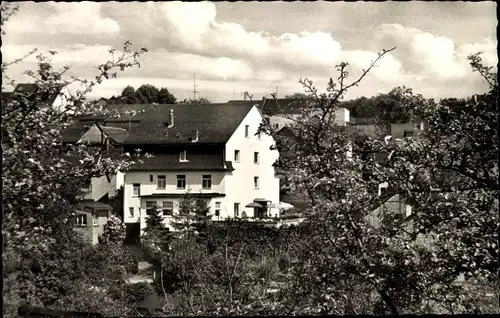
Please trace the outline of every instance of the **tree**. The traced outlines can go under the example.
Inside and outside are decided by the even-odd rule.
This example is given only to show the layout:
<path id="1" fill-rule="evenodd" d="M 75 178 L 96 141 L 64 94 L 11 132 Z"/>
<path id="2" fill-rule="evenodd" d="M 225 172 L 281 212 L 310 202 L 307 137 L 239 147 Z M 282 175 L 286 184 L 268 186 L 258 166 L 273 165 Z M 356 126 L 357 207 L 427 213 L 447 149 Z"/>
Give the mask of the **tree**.
<path id="1" fill-rule="evenodd" d="M 176 100 L 175 96 L 169 92 L 167 88 L 162 88 L 159 90 L 155 86 L 148 84 L 143 84 L 136 90 L 130 85 L 124 88 L 120 96 L 123 101 L 128 104 L 150 104 L 154 103 L 165 104 L 175 104 Z"/>
<path id="2" fill-rule="evenodd" d="M 137 104 L 139 100 L 138 99 L 136 95 L 136 91 L 135 90 L 132 86 L 128 85 L 128 86 L 124 88 L 121 94 L 121 96 L 123 100 L 126 104 Z"/>
<path id="3" fill-rule="evenodd" d="M 111 284 L 107 277 L 113 277 L 104 265 L 110 260 L 90 264 L 82 261 L 84 246 L 83 240 L 74 230 L 74 210 L 71 204 L 77 194 L 63 189 L 66 185 L 127 169 L 134 162 L 130 156 L 114 160 L 106 157 L 102 150 L 89 147 L 83 144 L 71 145 L 62 143 L 60 132 L 70 126 L 72 115 L 93 114 L 95 110 L 84 103 L 86 94 L 105 79 L 116 77 L 115 69 L 125 70 L 138 64 L 138 57 L 148 50 L 144 48 L 136 52 L 132 50 L 131 42 L 126 41 L 121 52 L 108 61 L 98 66 L 99 74 L 91 81 L 73 77 L 67 78 L 65 74 L 69 67 L 58 70 L 52 67 L 50 56 L 37 55 L 38 69 L 25 72 L 32 78 L 38 89 L 32 94 L 18 90 L 7 100 L 2 100 L 2 141 L 3 159 L 2 172 L 3 182 L 2 193 L 4 218 L 2 232 L 4 239 L 5 280 L 10 282 L 10 289 L 3 296 L 15 303 L 24 302 L 67 309 L 86 310 L 93 306 L 100 306 L 101 311 L 113 316 L 122 314 L 123 303 L 107 299 L 104 283 Z M 64 109 L 55 109 L 46 103 L 46 97 L 59 93 L 60 88 L 75 82 L 83 84 L 84 88 L 72 95 Z M 9 65 L 19 63 L 36 51 L 31 51 L 13 62 L 2 62 L 3 91 L 6 84 L 15 87 L 15 83 L 8 80 Z M 2 3 L 2 26 L 18 7 Z M 93 287 L 99 285 L 104 289 L 90 291 Z M 96 274 L 95 266 L 101 269 Z M 50 51 L 51 56 L 58 53 Z M 102 275 L 95 279 L 93 275 Z"/>
<path id="4" fill-rule="evenodd" d="M 150 103 L 158 103 L 158 99 L 159 91 L 155 86 L 148 84 L 143 84 L 137 89 L 136 94 L 138 97 L 141 103 L 145 104 Z"/>
<path id="5" fill-rule="evenodd" d="M 112 215 L 104 226 L 103 233 L 99 237 L 99 243 L 102 244 L 122 245 L 125 239 L 126 229 L 125 231 L 125 226 L 119 218 L 113 215 Z"/>
<path id="6" fill-rule="evenodd" d="M 346 91 L 360 82 L 378 59 L 351 84 L 347 84 L 348 64 L 342 63 L 336 67 L 340 74 L 337 81 L 330 80 L 326 93 L 320 94 L 308 79 L 301 81 L 315 100 L 297 121 L 294 130 L 297 138 L 292 141 L 282 140 L 279 144 L 288 146 L 296 155 L 281 163 L 283 167 L 292 171 L 295 185 L 309 195 L 314 214 L 308 222 L 315 229 L 297 254 L 299 259 L 308 260 L 293 267 L 295 291 L 283 305 L 294 313 L 378 313 L 495 312 L 499 306 L 476 301 L 484 296 L 457 282 L 460 276 L 484 289 L 491 288 L 497 279 L 498 229 L 498 180 L 497 80 L 490 68 L 483 66 L 479 55 L 471 55 L 469 60 L 474 71 L 479 72 L 490 86 L 490 92 L 481 99 L 469 101 L 466 107 L 452 108 L 414 94 L 407 88 L 397 88 L 389 94 L 391 100 L 389 104 L 399 108 L 400 113 L 423 118 L 429 127 L 424 135 L 395 142 L 386 142 L 369 138 L 353 143 L 345 129 L 331 125 L 332 117 Z M 382 182 L 388 182 L 391 195 L 399 195 L 413 209 L 410 215 L 401 215 L 400 211 L 388 209 L 381 215 L 374 215 L 375 208 L 381 204 L 380 199 L 373 191 Z M 368 149 L 375 153 L 385 154 L 386 159 L 383 163 L 357 154 Z M 311 111 L 319 112 L 320 122 L 307 119 Z M 283 139 L 264 123 L 262 130 Z M 392 120 L 394 108 L 390 109 L 383 115 Z M 380 59 L 388 50 L 379 55 Z"/>
<path id="7" fill-rule="evenodd" d="M 192 99 L 185 99 L 180 103 L 187 104 L 210 104 L 211 102 L 208 98 L 204 97 L 198 97 L 200 98 Z"/>
<path id="8" fill-rule="evenodd" d="M 290 99 L 311 99 L 311 96 L 307 94 L 303 93 L 300 93 L 296 92 L 296 93 L 285 95 L 285 98 Z"/>
<path id="9" fill-rule="evenodd" d="M 401 97 L 404 95 L 400 92 L 406 88 L 395 88 L 386 94 L 379 94 L 370 98 L 362 97 L 353 100 L 341 102 L 342 106 L 350 110 L 350 115 L 356 119 L 361 118 L 365 123 L 372 124 L 381 124 L 402 123 L 406 123 L 410 121 L 411 117 L 402 103 Z"/>
<path id="10" fill-rule="evenodd" d="M 169 92 L 167 88 L 161 88 L 158 93 L 158 103 L 161 104 L 175 104 L 176 102 L 176 97 L 172 94 Z"/>

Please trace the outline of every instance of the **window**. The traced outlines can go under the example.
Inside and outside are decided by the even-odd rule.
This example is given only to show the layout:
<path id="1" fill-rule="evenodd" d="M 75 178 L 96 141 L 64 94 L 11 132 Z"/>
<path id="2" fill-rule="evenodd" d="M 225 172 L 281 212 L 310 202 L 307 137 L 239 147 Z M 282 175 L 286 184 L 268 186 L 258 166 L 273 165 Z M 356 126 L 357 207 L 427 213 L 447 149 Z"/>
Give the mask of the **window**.
<path id="1" fill-rule="evenodd" d="M 140 196 L 140 184 L 133 184 L 133 196 Z"/>
<path id="2" fill-rule="evenodd" d="M 249 125 L 245 125 L 245 137 L 248 138 L 249 136 Z"/>
<path id="3" fill-rule="evenodd" d="M 414 135 L 414 132 L 410 130 L 406 130 L 405 128 L 403 135 L 403 137 L 410 137 Z"/>
<path id="4" fill-rule="evenodd" d="M 131 207 L 129 209 L 129 217 L 134 217 L 134 209 L 135 208 Z"/>
<path id="5" fill-rule="evenodd" d="M 221 202 L 215 202 L 215 216 L 220 216 Z"/>
<path id="6" fill-rule="evenodd" d="M 173 201 L 163 201 L 162 203 L 163 215 L 172 215 L 173 213 Z"/>
<path id="7" fill-rule="evenodd" d="M 99 219 L 97 214 L 96 214 L 94 215 L 93 216 L 93 226 L 98 226 L 99 224 Z"/>
<path id="8" fill-rule="evenodd" d="M 83 215 L 83 214 L 81 215 L 77 215 L 76 218 L 76 224 L 80 226 L 86 226 L 87 224 L 87 215 Z"/>
<path id="9" fill-rule="evenodd" d="M 188 161 L 187 158 L 187 154 L 186 150 L 184 150 L 180 152 L 180 157 L 179 161 Z"/>
<path id="10" fill-rule="evenodd" d="M 274 124 L 275 129 L 279 129 L 279 124 L 277 123 Z"/>
<path id="11" fill-rule="evenodd" d="M 185 189 L 186 187 L 186 176 L 184 175 L 177 175 L 177 188 L 180 189 Z"/>
<path id="12" fill-rule="evenodd" d="M 146 201 L 146 208 L 147 210 L 151 210 L 155 208 L 156 204 L 156 202 L 154 201 Z"/>
<path id="13" fill-rule="evenodd" d="M 259 163 L 259 154 L 258 152 L 254 152 L 254 163 L 257 164 Z"/>
<path id="14" fill-rule="evenodd" d="M 153 182 L 154 178 L 153 179 L 153 175 L 150 175 L 150 182 Z"/>
<path id="15" fill-rule="evenodd" d="M 240 152 L 239 150 L 235 150 L 234 154 L 234 158 L 235 162 L 240 162 Z"/>
<path id="16" fill-rule="evenodd" d="M 166 176 L 164 175 L 160 175 L 158 176 L 157 185 L 157 189 L 165 189 L 166 187 Z"/>
<path id="17" fill-rule="evenodd" d="M 239 216 L 239 205 L 241 204 L 237 203 L 234 203 L 234 215 L 235 217 Z"/>
<path id="18" fill-rule="evenodd" d="M 380 195 L 382 195 L 386 192 L 387 188 L 388 187 L 381 187 L 380 190 Z"/>
<path id="19" fill-rule="evenodd" d="M 202 188 L 205 189 L 210 189 L 211 187 L 211 175 L 203 175 L 202 178 Z"/>
<path id="20" fill-rule="evenodd" d="M 257 189 L 259 188 L 259 177 L 255 176 L 257 177 L 254 177 L 254 188 Z"/>

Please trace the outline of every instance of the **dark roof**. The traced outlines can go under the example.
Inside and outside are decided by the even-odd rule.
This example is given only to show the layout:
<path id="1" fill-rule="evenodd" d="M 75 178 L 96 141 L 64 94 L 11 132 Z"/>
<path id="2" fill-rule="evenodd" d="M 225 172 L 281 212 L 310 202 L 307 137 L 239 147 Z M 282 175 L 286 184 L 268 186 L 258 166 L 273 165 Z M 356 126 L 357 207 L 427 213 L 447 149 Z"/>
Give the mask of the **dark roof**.
<path id="1" fill-rule="evenodd" d="M 141 157 L 142 163 L 138 163 L 129 169 L 132 171 L 168 171 L 187 170 L 228 171 L 234 170 L 231 161 L 225 161 L 226 168 L 223 163 L 222 155 L 198 153 L 195 155 L 188 157 L 189 161 L 187 162 L 179 162 L 179 153 L 176 154 L 157 154 L 150 158 Z"/>
<path id="2" fill-rule="evenodd" d="M 287 114 L 300 114 L 303 109 L 306 108 L 310 100 L 306 99 L 273 99 L 268 98 L 263 100 L 261 108 L 262 113 L 268 116 L 280 115 L 284 113 Z"/>
<path id="3" fill-rule="evenodd" d="M 249 105 L 224 104 L 191 105 L 181 104 L 176 104 L 172 105 L 160 105 L 151 107 L 142 114 L 138 116 L 142 121 L 129 136 L 124 144 L 189 144 L 194 136 L 197 129 L 199 133 L 199 138 L 197 143 L 204 143 L 213 144 L 226 143 L 253 106 Z M 167 129 L 166 126 L 170 121 L 170 110 L 172 109 L 174 113 L 174 127 Z"/>
<path id="4" fill-rule="evenodd" d="M 91 200 L 86 200 L 78 203 L 77 206 L 80 209 L 89 209 L 108 210 L 112 210 L 112 208 L 110 205 L 95 201 Z"/>
<path id="5" fill-rule="evenodd" d="M 109 126 L 99 126 L 105 134 L 109 137 L 114 141 L 118 143 L 122 143 L 125 141 L 129 134 L 127 130 L 122 128 L 115 127 Z"/>
<path id="6" fill-rule="evenodd" d="M 348 125 L 350 126 L 346 126 L 346 132 L 351 135 L 360 135 L 375 138 L 379 138 L 388 134 L 387 128 L 385 126 L 381 125 Z"/>
<path id="7" fill-rule="evenodd" d="M 65 129 L 61 131 L 61 138 L 62 136 L 64 142 L 73 143 L 77 142 L 88 130 L 91 126 L 91 124 L 87 122 L 75 122 Z"/>
<path id="8" fill-rule="evenodd" d="M 181 197 L 186 194 L 178 193 L 155 193 L 151 194 L 145 195 L 140 195 L 141 198 L 176 198 Z M 227 195 L 223 193 L 190 193 L 191 196 L 195 197 L 208 198 L 220 197 L 224 197 Z"/>
<path id="9" fill-rule="evenodd" d="M 263 101 L 264 100 L 231 100 L 226 103 L 228 104 L 233 104 L 244 105 L 248 105 L 252 106 L 256 105 L 260 107 L 262 105 Z"/>
<path id="10" fill-rule="evenodd" d="M 33 83 L 22 83 L 17 85 L 14 91 L 14 93 L 18 93 L 22 92 L 31 96 L 27 96 L 28 100 L 33 100 L 37 97 L 41 98 L 43 100 L 48 104 L 52 104 L 55 100 L 65 85 L 63 84 L 53 84 L 54 89 L 55 88 L 53 92 L 51 92 L 46 96 L 36 96 L 36 93 L 39 92 L 40 88 L 41 87 L 37 84 Z"/>
<path id="11" fill-rule="evenodd" d="M 12 96 L 13 92 L 1 92 L 1 97 L 3 102 L 5 102 L 9 101 Z"/>

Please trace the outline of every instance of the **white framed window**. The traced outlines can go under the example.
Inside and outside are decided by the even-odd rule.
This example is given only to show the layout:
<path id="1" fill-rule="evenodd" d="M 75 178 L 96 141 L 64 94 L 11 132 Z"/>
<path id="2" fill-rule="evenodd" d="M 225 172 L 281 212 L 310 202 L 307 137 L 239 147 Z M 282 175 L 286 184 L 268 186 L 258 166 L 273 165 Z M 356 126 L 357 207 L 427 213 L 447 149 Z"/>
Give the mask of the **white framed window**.
<path id="1" fill-rule="evenodd" d="M 186 175 L 177 175 L 177 188 L 180 189 L 185 189 L 186 187 Z"/>
<path id="2" fill-rule="evenodd" d="M 245 137 L 248 138 L 249 136 L 249 125 L 245 125 Z"/>
<path id="3" fill-rule="evenodd" d="M 235 150 L 234 153 L 234 161 L 236 162 L 240 162 L 240 150 Z"/>
<path id="4" fill-rule="evenodd" d="M 133 183 L 133 196 L 140 196 L 140 185 L 139 183 L 135 183 L 134 185 Z"/>
<path id="5" fill-rule="evenodd" d="M 258 152 L 254 152 L 254 163 L 257 164 L 259 163 L 259 154 Z"/>
<path id="6" fill-rule="evenodd" d="M 87 226 L 87 215 L 81 214 L 76 216 L 76 225 L 81 226 Z"/>
<path id="7" fill-rule="evenodd" d="M 259 178 L 260 177 L 256 176 L 254 178 L 254 188 L 257 189 L 259 188 Z"/>
<path id="8" fill-rule="evenodd" d="M 188 161 L 187 158 L 187 154 L 186 150 L 184 150 L 180 152 L 180 157 L 179 161 L 183 162 Z"/>
<path id="9" fill-rule="evenodd" d="M 162 207 L 163 215 L 172 215 L 173 213 L 173 209 L 174 205 L 173 201 L 163 201 L 162 203 Z"/>
<path id="10" fill-rule="evenodd" d="M 97 214 L 93 215 L 93 226 L 99 226 L 99 219 Z"/>
<path id="11" fill-rule="evenodd" d="M 166 189 L 166 176 L 164 175 L 159 175 L 157 178 L 157 189 Z"/>
<path id="12" fill-rule="evenodd" d="M 202 178 L 202 188 L 205 189 L 211 189 L 211 175 L 203 175 Z"/>
<path id="13" fill-rule="evenodd" d="M 234 203 L 234 216 L 237 217 L 239 216 L 239 211 L 240 203 Z"/>
<path id="14" fill-rule="evenodd" d="M 129 217 L 134 217 L 134 207 L 129 207 Z"/>
<path id="15" fill-rule="evenodd" d="M 146 209 L 149 210 L 154 209 L 156 205 L 156 202 L 154 201 L 146 201 Z"/>
<path id="16" fill-rule="evenodd" d="M 221 202 L 215 202 L 215 216 L 220 216 L 221 204 Z"/>

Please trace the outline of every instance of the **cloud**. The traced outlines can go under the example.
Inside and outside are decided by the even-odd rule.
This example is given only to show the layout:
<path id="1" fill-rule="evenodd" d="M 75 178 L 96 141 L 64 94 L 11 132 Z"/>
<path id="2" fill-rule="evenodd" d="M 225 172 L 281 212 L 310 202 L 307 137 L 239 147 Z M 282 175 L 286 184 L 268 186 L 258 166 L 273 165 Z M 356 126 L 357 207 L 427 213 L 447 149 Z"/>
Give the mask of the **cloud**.
<path id="1" fill-rule="evenodd" d="M 394 58 L 394 56 L 389 53 L 387 53 L 377 62 L 371 70 L 369 74 L 372 74 L 381 80 L 390 81 L 394 81 L 400 79 L 400 75 L 404 72 L 401 62 Z M 367 69 L 378 57 L 378 53 L 371 52 L 367 51 L 347 51 L 343 53 L 343 60 L 354 66 L 358 70 Z"/>
<path id="2" fill-rule="evenodd" d="M 464 43 L 457 48 L 453 40 L 446 37 L 433 35 L 415 28 L 408 28 L 398 24 L 383 24 L 377 29 L 376 38 L 377 42 L 381 43 L 388 46 L 396 46 L 398 56 L 406 55 L 407 62 L 405 66 L 410 71 L 420 76 L 429 75 L 439 76 L 442 80 L 464 78 L 470 74 L 470 68 L 468 65 L 466 56 L 474 51 L 484 50 L 487 63 L 496 64 L 496 45 L 490 40 L 486 40 L 479 44 Z"/>
<path id="3" fill-rule="evenodd" d="M 72 73 L 82 77 L 92 77 L 97 70 L 93 67 L 108 60 L 110 47 L 118 48 L 127 39 L 138 47 L 146 46 L 151 50 L 141 58 L 141 68 L 128 69 L 125 74 L 132 81 L 146 83 L 153 79 L 174 85 L 183 94 L 192 90 L 192 77 L 195 72 L 197 82 L 225 96 L 238 87 L 251 93 L 266 95 L 279 86 L 280 95 L 302 90 L 297 82 L 302 76 L 314 79 L 320 88 L 324 88 L 328 79 L 338 77 L 334 66 L 343 60 L 350 64 L 350 79 L 354 80 L 377 56 L 378 49 L 396 47 L 396 49 L 379 61 L 360 86 L 349 95 L 374 94 L 378 91 L 388 91 L 397 85 L 404 85 L 436 94 L 452 92 L 459 85 L 467 85 L 471 72 L 466 57 L 470 54 L 482 50 L 484 63 L 496 66 L 496 40 L 488 38 L 477 42 L 460 42 L 448 32 L 445 37 L 438 29 L 420 29 L 395 23 L 374 24 L 368 33 L 366 24 L 354 19 L 351 25 L 344 25 L 342 30 L 354 34 L 369 33 L 371 40 L 360 44 L 354 35 L 348 40 L 340 36 L 341 31 L 315 28 L 310 23 L 304 28 L 299 16 L 295 15 L 294 29 L 281 28 L 277 33 L 256 23 L 252 29 L 231 20 L 231 14 L 222 19 L 217 13 L 218 5 L 208 2 L 177 2 L 160 2 L 99 3 L 93 2 L 71 3 L 34 3 L 25 5 L 29 12 L 10 20 L 2 51 L 6 61 L 13 59 L 35 46 L 46 52 L 50 49 L 60 52 L 52 58 L 56 65 L 72 64 Z M 274 14 L 250 10 L 247 15 L 255 20 L 271 19 L 275 19 Z M 36 62 L 31 56 L 26 67 L 31 69 Z M 282 20 L 288 17 L 281 16 L 275 23 L 285 25 Z M 314 19 L 325 18 L 325 14 L 318 12 Z M 473 91 L 479 83 L 470 84 Z M 465 93 L 468 89 L 461 89 L 460 93 Z M 17 65 L 10 70 L 18 70 Z"/>
<path id="4" fill-rule="evenodd" d="M 87 2 L 81 2 L 77 3 L 50 3 L 57 12 L 46 20 L 45 24 L 48 28 L 49 32 L 53 34 L 62 33 L 91 34 L 101 33 L 110 34 L 115 34 L 119 32 L 120 28 L 117 22 L 109 18 L 103 18 L 100 13 L 101 5 L 100 3 Z"/>

